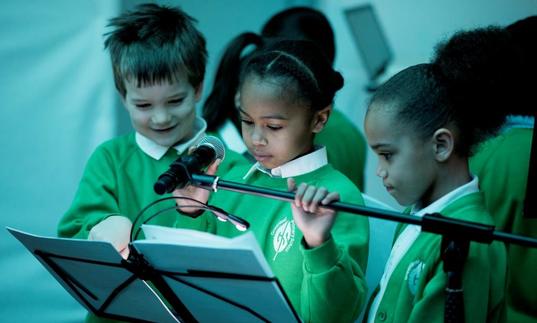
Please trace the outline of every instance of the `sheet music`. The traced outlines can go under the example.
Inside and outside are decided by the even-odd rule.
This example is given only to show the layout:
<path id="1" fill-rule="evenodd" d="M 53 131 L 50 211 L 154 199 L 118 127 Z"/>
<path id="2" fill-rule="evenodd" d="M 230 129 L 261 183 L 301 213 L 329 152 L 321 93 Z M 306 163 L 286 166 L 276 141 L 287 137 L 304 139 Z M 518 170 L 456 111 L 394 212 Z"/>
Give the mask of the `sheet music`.
<path id="1" fill-rule="evenodd" d="M 156 270 L 167 272 L 164 276 L 166 282 L 178 296 L 196 319 L 202 322 L 298 322 L 299 318 L 293 310 L 270 268 L 252 232 L 248 232 L 234 238 L 219 237 L 213 234 L 186 229 L 180 229 L 150 225 L 142 225 L 147 240 L 134 241 L 133 245 Z"/>
<path id="2" fill-rule="evenodd" d="M 168 270 L 172 269 L 185 271 L 187 268 L 191 270 L 206 270 L 212 268 L 217 264 L 219 272 L 274 278 L 274 275 L 263 254 L 253 233 L 248 232 L 234 238 L 227 238 L 204 232 L 186 229 L 174 228 L 145 224 L 141 226 L 147 240 L 134 241 L 134 245 L 156 266 Z M 150 255 L 145 247 L 140 245 L 159 244 L 158 248 L 151 248 Z M 176 257 L 168 257 L 172 251 L 176 253 Z M 173 246 L 176 245 L 184 246 L 179 250 Z"/>

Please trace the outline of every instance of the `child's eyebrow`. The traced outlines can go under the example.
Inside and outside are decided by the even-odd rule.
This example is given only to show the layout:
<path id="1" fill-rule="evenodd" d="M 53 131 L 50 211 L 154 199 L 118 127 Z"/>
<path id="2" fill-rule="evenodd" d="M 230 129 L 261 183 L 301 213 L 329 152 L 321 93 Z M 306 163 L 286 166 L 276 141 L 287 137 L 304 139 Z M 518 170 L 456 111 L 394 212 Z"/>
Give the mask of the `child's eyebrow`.
<path id="1" fill-rule="evenodd" d="M 182 91 L 173 94 L 166 97 L 166 99 L 170 99 L 179 97 L 186 96 L 187 94 L 187 92 Z M 138 97 L 133 97 L 132 100 L 134 102 L 143 102 L 148 101 L 146 98 Z"/>
<path id="2" fill-rule="evenodd" d="M 182 96 L 186 96 L 188 93 L 184 91 L 180 91 L 180 92 L 175 93 L 169 96 L 168 97 L 168 98 L 172 98 Z"/>
<path id="3" fill-rule="evenodd" d="M 371 148 L 375 150 L 382 148 L 390 148 L 391 146 L 390 144 L 386 143 L 379 143 L 371 145 Z"/>
<path id="4" fill-rule="evenodd" d="M 238 109 L 240 112 L 241 113 L 246 115 L 249 116 L 248 113 L 247 113 L 243 110 L 241 109 L 243 108 L 238 107 Z"/>
<path id="5" fill-rule="evenodd" d="M 259 118 L 264 119 L 273 119 L 284 120 L 288 120 L 288 118 L 280 115 L 268 115 L 266 116 L 262 116 Z M 250 117 L 251 116 L 239 107 L 238 109 L 241 113 L 246 115 L 246 116 Z"/>

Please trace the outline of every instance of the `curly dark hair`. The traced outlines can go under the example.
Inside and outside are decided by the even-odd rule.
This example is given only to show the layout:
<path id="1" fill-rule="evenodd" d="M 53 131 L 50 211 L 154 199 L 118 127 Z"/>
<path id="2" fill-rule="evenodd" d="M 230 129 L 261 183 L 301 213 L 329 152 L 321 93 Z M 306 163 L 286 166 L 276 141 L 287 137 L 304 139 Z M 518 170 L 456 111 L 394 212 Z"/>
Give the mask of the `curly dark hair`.
<path id="1" fill-rule="evenodd" d="M 452 124 L 458 130 L 459 138 L 454 151 L 463 156 L 471 156 L 478 144 L 496 133 L 504 122 L 510 105 L 520 104 L 520 91 L 522 64 L 520 52 L 514 44 L 509 33 L 502 28 L 491 26 L 489 27 L 457 32 L 445 42 L 438 44 L 431 64 L 421 64 L 410 67 L 397 74 L 380 87 L 372 97 L 371 102 L 382 102 L 396 108 L 398 121 L 414 130 L 422 139 L 432 135 L 436 129 Z"/>

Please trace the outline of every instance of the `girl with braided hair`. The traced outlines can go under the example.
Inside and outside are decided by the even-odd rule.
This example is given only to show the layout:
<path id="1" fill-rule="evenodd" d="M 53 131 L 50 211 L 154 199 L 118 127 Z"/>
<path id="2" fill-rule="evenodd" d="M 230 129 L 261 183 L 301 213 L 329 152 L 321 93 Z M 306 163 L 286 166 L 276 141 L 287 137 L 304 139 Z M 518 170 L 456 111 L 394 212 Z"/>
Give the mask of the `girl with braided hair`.
<path id="1" fill-rule="evenodd" d="M 209 203 L 247 220 L 261 247 L 267 260 L 299 316 L 306 322 L 353 322 L 358 316 L 366 295 L 364 274 L 366 265 L 369 235 L 367 218 L 327 209 L 321 206 L 339 199 L 363 206 L 362 195 L 352 182 L 329 164 L 325 147 L 314 145 L 314 135 L 321 131 L 329 118 L 334 95 L 343 85 L 343 79 L 317 47 L 309 41 L 278 40 L 265 44 L 241 62 L 241 57 L 227 54 L 223 55 L 235 63 L 236 70 L 228 69 L 226 73 L 238 73 L 238 93 L 236 98 L 243 138 L 249 152 L 255 159 L 255 163 L 236 166 L 223 177 L 227 180 L 274 189 L 297 191 L 294 203 L 222 191 L 210 195 Z M 195 218 L 182 217 L 176 225 L 231 237 L 239 234 L 232 227 L 215 221 L 213 216 L 202 214 Z M 188 187 L 173 193 L 207 202 L 209 193 L 203 189 Z M 261 43 L 261 39 L 250 33 L 238 37 Z M 217 167 L 211 167 L 207 173 L 213 173 Z M 183 200 L 177 200 L 178 205 L 182 207 Z M 233 51 L 239 56 L 241 49 Z M 340 193 L 327 194 L 328 190 Z M 191 212 L 192 208 L 182 208 Z"/>

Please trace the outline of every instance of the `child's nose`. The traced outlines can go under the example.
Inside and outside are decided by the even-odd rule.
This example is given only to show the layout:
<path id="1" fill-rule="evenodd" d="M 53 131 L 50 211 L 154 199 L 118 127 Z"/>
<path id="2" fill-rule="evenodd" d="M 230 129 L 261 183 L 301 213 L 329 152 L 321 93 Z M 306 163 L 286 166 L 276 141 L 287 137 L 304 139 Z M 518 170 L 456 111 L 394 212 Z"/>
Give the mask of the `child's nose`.
<path id="1" fill-rule="evenodd" d="M 259 127 L 254 127 L 253 131 L 252 132 L 252 143 L 255 145 L 266 145 L 267 142 L 263 132 Z"/>
<path id="2" fill-rule="evenodd" d="M 379 164 L 377 167 L 376 171 L 376 175 L 381 178 L 383 179 L 386 178 L 387 174 L 387 171 Z"/>
<path id="3" fill-rule="evenodd" d="M 158 108 L 156 109 L 155 109 L 153 114 L 152 116 L 152 120 L 154 124 L 164 124 L 168 123 L 171 119 L 171 116 L 166 109 Z"/>

